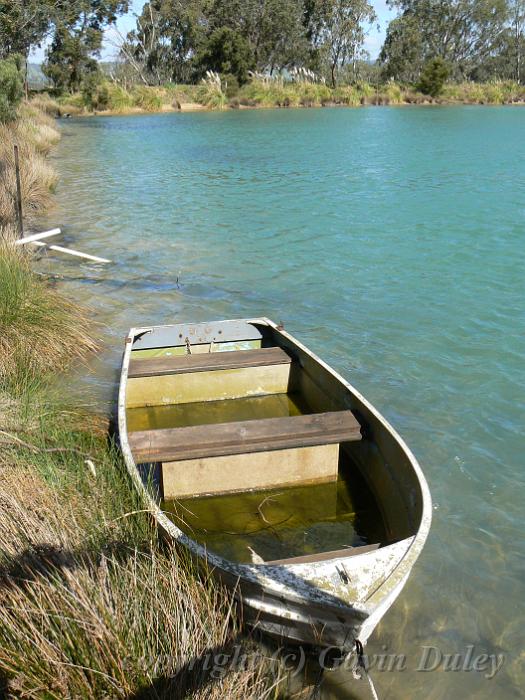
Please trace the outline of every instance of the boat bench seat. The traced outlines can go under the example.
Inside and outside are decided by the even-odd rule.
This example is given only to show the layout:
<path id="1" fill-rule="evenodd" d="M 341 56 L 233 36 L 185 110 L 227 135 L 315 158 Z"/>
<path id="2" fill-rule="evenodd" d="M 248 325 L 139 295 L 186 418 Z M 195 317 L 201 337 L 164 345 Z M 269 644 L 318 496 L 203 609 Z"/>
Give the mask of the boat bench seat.
<path id="1" fill-rule="evenodd" d="M 292 359 L 280 346 L 260 349 L 216 352 L 181 355 L 159 358 L 132 359 L 129 366 L 128 378 L 141 378 L 168 375 L 172 375 L 221 370 L 239 369 L 287 364 L 291 364 Z"/>
<path id="2" fill-rule="evenodd" d="M 198 459 L 228 455 L 244 454 L 339 443 L 360 440 L 361 436 L 360 424 L 350 410 L 314 414 L 253 420 L 165 429 L 140 431 L 129 433 L 129 442 L 135 458 L 139 462 L 161 462 Z"/>
<path id="3" fill-rule="evenodd" d="M 360 425 L 350 410 L 333 412 L 163 429 L 129 432 L 128 439 L 135 461 L 139 463 L 162 462 L 162 490 L 164 499 L 176 499 L 254 489 L 264 489 L 306 483 L 337 480 L 340 444 L 361 439 Z"/>

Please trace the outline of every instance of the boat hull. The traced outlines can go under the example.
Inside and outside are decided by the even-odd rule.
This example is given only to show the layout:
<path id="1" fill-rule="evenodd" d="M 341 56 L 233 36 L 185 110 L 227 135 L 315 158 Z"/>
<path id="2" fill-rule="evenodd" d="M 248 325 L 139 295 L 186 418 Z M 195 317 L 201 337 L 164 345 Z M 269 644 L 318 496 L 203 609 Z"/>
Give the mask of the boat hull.
<path id="1" fill-rule="evenodd" d="M 399 435 L 359 392 L 299 342 L 269 320 L 262 318 L 195 326 L 193 337 L 198 336 L 200 342 L 213 344 L 219 333 L 226 339 L 230 328 L 232 342 L 242 340 L 242 323 L 271 331 L 283 347 L 293 352 L 303 369 L 318 376 L 325 392 L 363 417 L 368 433 L 366 443 L 356 451 L 355 458 L 372 481 L 379 501 L 384 500 L 385 516 L 394 522 L 392 513 L 402 512 L 401 520 L 396 525 L 398 537 L 378 550 L 355 555 L 342 553 L 327 560 L 294 563 L 293 559 L 281 564 L 241 564 L 224 559 L 189 537 L 161 510 L 159 496 L 144 465 L 136 465 L 128 440 L 126 413 L 127 380 L 132 351 L 148 333 L 155 335 L 156 329 L 132 329 L 128 336 L 122 364 L 118 411 L 120 442 L 126 465 L 135 487 L 166 537 L 186 549 L 190 555 L 208 569 L 239 598 L 243 622 L 248 626 L 283 641 L 317 647 L 337 647 L 343 650 L 352 650 L 356 638 L 364 644 L 382 617 L 400 593 L 425 542 L 431 522 L 431 501 L 427 485 L 417 461 Z M 158 327 L 157 335 L 165 345 L 174 337 L 183 337 L 188 326 Z M 393 485 L 398 489 L 398 502 L 387 503 L 385 493 L 392 491 Z"/>

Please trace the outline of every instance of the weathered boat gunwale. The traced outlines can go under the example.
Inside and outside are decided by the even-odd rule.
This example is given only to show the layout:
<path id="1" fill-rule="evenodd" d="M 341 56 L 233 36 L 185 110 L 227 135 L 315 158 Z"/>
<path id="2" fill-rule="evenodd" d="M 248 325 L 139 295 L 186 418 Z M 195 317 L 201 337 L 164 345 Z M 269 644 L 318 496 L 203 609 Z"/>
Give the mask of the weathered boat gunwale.
<path id="1" fill-rule="evenodd" d="M 160 527 L 166 534 L 188 549 L 192 554 L 214 567 L 221 578 L 234 589 L 240 580 L 247 591 L 243 593 L 244 604 L 256 609 L 261 606 L 282 621 L 283 627 L 295 616 L 292 609 L 303 610 L 305 605 L 318 614 L 320 620 L 325 611 L 349 617 L 361 626 L 360 639 L 365 641 L 375 625 L 400 592 L 425 542 L 431 522 L 431 500 L 427 484 L 416 459 L 404 441 L 376 409 L 351 385 L 306 347 L 265 317 L 224 323 L 241 323 L 268 328 L 283 340 L 283 347 L 300 351 L 300 361 L 310 362 L 323 368 L 332 379 L 352 396 L 352 401 L 376 427 L 383 431 L 394 441 L 413 472 L 420 489 L 421 515 L 416 534 L 372 552 L 365 552 L 356 556 L 344 556 L 315 564 L 295 563 L 275 565 L 269 564 L 240 564 L 229 561 L 209 551 L 178 528 L 162 511 L 140 476 L 128 442 L 126 420 L 126 390 L 128 371 L 134 339 L 160 328 L 166 346 L 170 345 L 169 326 L 131 329 L 128 335 L 122 366 L 118 405 L 118 418 L 122 452 L 135 487 Z M 363 569 L 377 566 L 378 561 L 383 561 L 385 574 L 384 578 L 371 581 L 371 590 L 364 590 L 361 598 L 349 594 L 340 599 L 331 595 L 321 574 L 317 575 L 323 565 L 353 570 L 358 565 Z M 272 603 L 260 603 L 268 598 L 276 600 Z M 259 591 L 254 599 L 251 590 Z M 328 642 L 333 643 L 334 635 Z M 298 641 L 305 641 L 299 636 Z"/>

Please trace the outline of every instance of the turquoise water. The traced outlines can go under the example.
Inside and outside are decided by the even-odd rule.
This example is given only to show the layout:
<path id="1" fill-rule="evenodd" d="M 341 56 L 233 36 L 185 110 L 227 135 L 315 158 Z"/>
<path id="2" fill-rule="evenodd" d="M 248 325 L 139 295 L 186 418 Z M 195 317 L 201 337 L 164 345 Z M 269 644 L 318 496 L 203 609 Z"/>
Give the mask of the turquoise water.
<path id="1" fill-rule="evenodd" d="M 48 223 L 61 226 L 76 247 L 112 258 L 116 263 L 105 268 L 54 259 L 42 265 L 63 276 L 63 283 L 78 299 L 89 302 L 104 325 L 106 346 L 81 391 L 100 407 L 110 404 L 124 337 L 129 326 L 265 314 L 280 322 L 340 371 L 379 408 L 407 440 L 425 469 L 434 499 L 434 522 L 428 544 L 400 599 L 384 619 L 369 646 L 369 653 L 406 653 L 406 672 L 371 671 L 381 698 L 519 698 L 524 681 L 524 505 L 525 343 L 525 110 L 518 107 L 450 107 L 293 110 L 96 118 L 66 122 L 55 160 L 61 175 L 57 207 Z M 503 667 L 491 681 L 477 671 L 416 672 L 424 645 L 437 647 L 442 654 L 468 653 L 504 654 Z M 368 697 L 366 688 L 337 673 L 327 676 L 323 698 Z"/>

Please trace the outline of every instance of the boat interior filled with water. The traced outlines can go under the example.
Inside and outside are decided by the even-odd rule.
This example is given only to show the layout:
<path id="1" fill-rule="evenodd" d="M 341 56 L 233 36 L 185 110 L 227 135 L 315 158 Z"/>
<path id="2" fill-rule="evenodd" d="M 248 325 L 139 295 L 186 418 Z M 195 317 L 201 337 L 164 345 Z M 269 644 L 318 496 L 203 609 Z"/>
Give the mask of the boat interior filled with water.
<path id="1" fill-rule="evenodd" d="M 423 529 L 426 537 L 428 515 L 427 490 L 416 463 L 389 426 L 359 394 L 310 351 L 267 318 L 188 325 L 183 324 L 130 331 L 124 360 L 119 409 L 121 440 L 131 473 L 155 505 L 158 520 L 194 553 L 212 561 L 221 571 L 271 575 L 303 565 L 320 569 L 331 562 L 339 584 L 350 576 L 347 562 L 378 563 L 380 571 L 368 575 L 371 581 L 383 583 L 406 555 Z M 343 605 L 361 602 L 350 595 L 337 602 Z"/>

